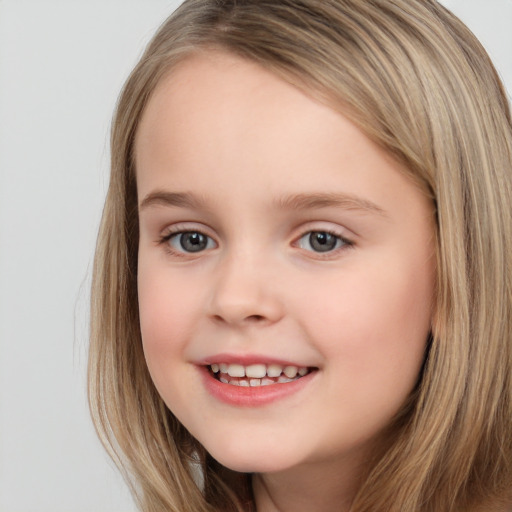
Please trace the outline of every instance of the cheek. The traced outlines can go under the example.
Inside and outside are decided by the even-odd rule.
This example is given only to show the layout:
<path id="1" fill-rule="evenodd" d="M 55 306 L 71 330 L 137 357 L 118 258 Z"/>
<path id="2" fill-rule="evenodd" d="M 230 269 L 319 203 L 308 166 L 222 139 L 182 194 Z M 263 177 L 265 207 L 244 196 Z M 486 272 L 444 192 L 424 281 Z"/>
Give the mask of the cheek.
<path id="1" fill-rule="evenodd" d="M 360 271 L 352 271 L 325 282 L 323 287 L 316 282 L 316 292 L 312 293 L 310 288 L 308 304 L 311 312 L 309 317 L 315 320 L 316 328 L 323 331 L 342 334 L 350 332 L 359 346 L 366 339 L 394 337 L 392 333 L 400 333 L 409 338 L 429 328 L 430 324 L 432 297 L 431 279 L 403 269 L 396 271 L 388 266 L 371 268 L 367 267 Z M 367 337 L 370 332 L 373 336 Z"/>
<path id="2" fill-rule="evenodd" d="M 150 371 L 157 366 L 170 363 L 176 358 L 171 357 L 183 351 L 186 341 L 189 337 L 195 324 L 195 313 L 198 303 L 197 296 L 192 287 L 186 286 L 155 263 L 139 262 L 138 287 L 139 310 L 141 331 L 144 350 Z"/>
<path id="3" fill-rule="evenodd" d="M 307 303 L 316 305 L 307 317 L 305 311 L 302 318 L 310 318 L 306 328 L 311 337 L 318 340 L 319 347 L 325 358 L 346 370 L 347 379 L 356 380 L 364 387 L 387 386 L 401 386 L 401 393 L 408 392 L 415 383 L 423 361 L 426 342 L 431 324 L 431 310 L 434 279 L 431 264 L 418 265 L 390 255 L 379 259 L 379 264 L 366 264 L 353 268 L 324 284 L 321 290 L 317 287 Z"/>
<path id="4" fill-rule="evenodd" d="M 191 391 L 189 386 L 184 386 L 182 382 L 190 382 L 194 376 L 190 376 L 191 369 L 184 354 L 188 343 L 199 323 L 197 316 L 201 301 L 196 288 L 187 280 L 180 279 L 164 265 L 160 265 L 156 262 L 139 261 L 138 290 L 140 323 L 143 348 L 147 366 L 154 384 L 160 395 L 173 412 L 187 411 L 188 396 Z"/>

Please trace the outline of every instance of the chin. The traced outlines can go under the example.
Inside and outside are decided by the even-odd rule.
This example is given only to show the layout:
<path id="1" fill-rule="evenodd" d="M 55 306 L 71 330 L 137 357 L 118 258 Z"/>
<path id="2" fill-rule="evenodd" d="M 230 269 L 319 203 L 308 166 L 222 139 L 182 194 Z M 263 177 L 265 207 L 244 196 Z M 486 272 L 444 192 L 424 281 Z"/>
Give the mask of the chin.
<path id="1" fill-rule="evenodd" d="M 266 447 L 263 449 L 254 445 L 251 447 L 245 446 L 238 449 L 231 445 L 227 450 L 217 447 L 211 451 L 206 447 L 211 456 L 224 466 L 236 472 L 249 473 L 268 473 L 282 471 L 290 468 L 300 463 L 296 457 L 291 457 L 279 450 L 277 447 L 273 449 Z"/>
<path id="2" fill-rule="evenodd" d="M 231 470 L 242 473 L 270 473 L 282 471 L 290 468 L 290 465 L 276 463 L 271 460 L 250 460 L 238 458 L 236 460 L 219 457 L 213 457 L 224 466 Z"/>

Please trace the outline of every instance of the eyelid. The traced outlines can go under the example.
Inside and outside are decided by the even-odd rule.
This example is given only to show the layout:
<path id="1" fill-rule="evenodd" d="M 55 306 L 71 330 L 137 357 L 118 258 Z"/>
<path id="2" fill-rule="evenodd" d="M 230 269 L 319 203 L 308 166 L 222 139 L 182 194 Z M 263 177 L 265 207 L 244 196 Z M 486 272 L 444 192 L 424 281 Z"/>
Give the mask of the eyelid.
<path id="1" fill-rule="evenodd" d="M 164 228 L 160 230 L 160 237 L 169 237 L 175 234 L 185 232 L 196 232 L 201 233 L 211 238 L 215 238 L 211 228 L 199 222 L 186 221 L 182 222 L 177 222 L 173 224 L 168 225 Z"/>
<path id="2" fill-rule="evenodd" d="M 295 235 L 293 236 L 293 240 L 297 240 L 306 234 L 312 232 L 325 232 L 341 238 L 352 243 L 355 243 L 356 234 L 344 226 L 333 222 L 323 221 L 308 221 L 293 229 Z"/>

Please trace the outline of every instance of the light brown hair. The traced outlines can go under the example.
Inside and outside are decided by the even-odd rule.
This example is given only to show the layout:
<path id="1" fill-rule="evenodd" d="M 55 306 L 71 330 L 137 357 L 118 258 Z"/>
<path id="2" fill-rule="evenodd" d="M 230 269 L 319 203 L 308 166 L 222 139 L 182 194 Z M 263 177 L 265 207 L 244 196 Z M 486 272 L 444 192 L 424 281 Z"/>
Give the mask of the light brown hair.
<path id="1" fill-rule="evenodd" d="M 102 441 L 126 475 L 143 512 L 219 512 L 252 510 L 248 478 L 219 466 L 176 420 L 157 393 L 146 368 L 139 329 L 137 291 L 138 212 L 133 150 L 138 123 L 155 87 L 187 55 L 212 48 L 233 53 L 257 63 L 343 113 L 405 166 L 408 175 L 431 197 L 437 220 L 437 271 L 435 320 L 419 386 L 390 427 L 388 448 L 376 458 L 352 505 L 352 512 L 467 512 L 503 510 L 511 498 L 512 466 L 512 128 L 508 99 L 494 68 L 479 42 L 456 17 L 434 0 L 187 0 L 160 28 L 123 88 L 113 123 L 111 177 L 97 245 L 92 289 L 89 394 L 92 415 Z"/>

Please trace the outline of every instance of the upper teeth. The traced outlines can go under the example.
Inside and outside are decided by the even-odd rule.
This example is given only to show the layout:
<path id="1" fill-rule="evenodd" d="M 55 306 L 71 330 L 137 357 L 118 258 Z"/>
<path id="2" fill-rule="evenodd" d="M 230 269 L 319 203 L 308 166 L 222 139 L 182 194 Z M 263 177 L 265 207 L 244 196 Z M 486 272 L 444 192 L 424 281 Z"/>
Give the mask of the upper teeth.
<path id="1" fill-rule="evenodd" d="M 246 366 L 238 364 L 229 364 L 221 363 L 219 364 L 213 364 L 210 366 L 213 373 L 218 373 L 219 371 L 232 377 L 237 377 L 241 378 L 246 377 L 253 378 L 274 377 L 278 377 L 282 374 L 291 379 L 295 378 L 297 375 L 302 376 L 306 375 L 308 372 L 308 367 L 287 366 L 283 366 L 276 364 L 271 364 L 267 365 L 263 364 L 254 364 Z"/>

